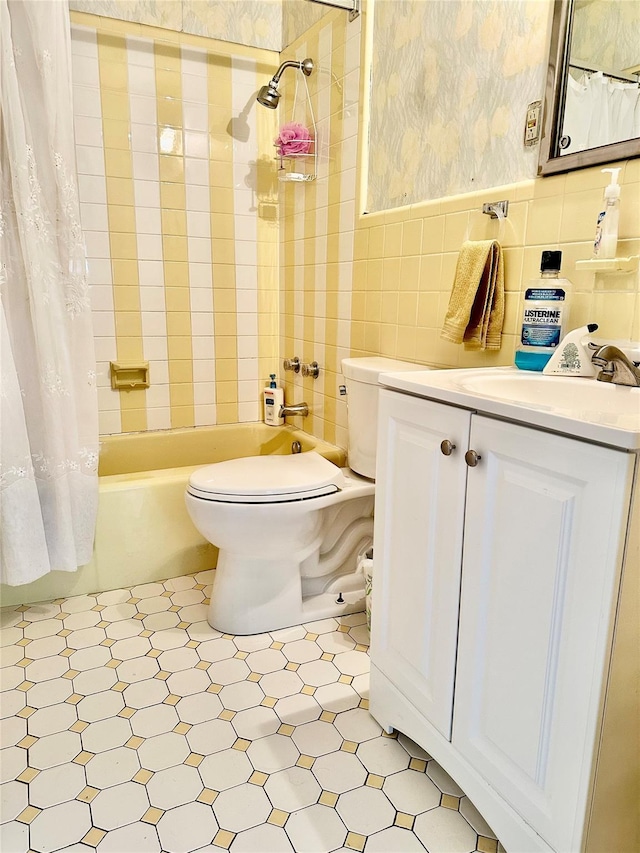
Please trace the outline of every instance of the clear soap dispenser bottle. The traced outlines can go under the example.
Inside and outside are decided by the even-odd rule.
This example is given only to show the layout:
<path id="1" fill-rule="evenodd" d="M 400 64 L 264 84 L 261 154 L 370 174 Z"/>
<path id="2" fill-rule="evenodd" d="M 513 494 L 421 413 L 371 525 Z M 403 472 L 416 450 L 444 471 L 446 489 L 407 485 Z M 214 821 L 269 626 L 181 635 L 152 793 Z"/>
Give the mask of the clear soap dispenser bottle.
<path id="1" fill-rule="evenodd" d="M 621 186 L 617 182 L 620 168 L 608 168 L 600 170 L 604 173 L 611 173 L 610 183 L 605 188 L 602 209 L 598 216 L 594 244 L 593 255 L 594 259 L 611 259 L 616 257 L 618 235 Z"/>

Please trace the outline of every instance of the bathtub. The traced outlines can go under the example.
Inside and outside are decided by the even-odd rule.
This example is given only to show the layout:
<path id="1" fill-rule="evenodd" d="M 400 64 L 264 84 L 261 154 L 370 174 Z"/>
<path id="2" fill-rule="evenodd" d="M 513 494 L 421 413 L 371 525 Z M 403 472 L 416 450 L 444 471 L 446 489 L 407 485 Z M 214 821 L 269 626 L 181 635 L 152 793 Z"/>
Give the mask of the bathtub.
<path id="1" fill-rule="evenodd" d="M 99 468 L 99 506 L 93 560 L 74 573 L 53 572 L 30 584 L 18 587 L 2 586 L 2 606 L 28 603 L 128 587 L 212 568 L 216 565 L 217 549 L 201 537 L 192 524 L 185 507 L 184 494 L 189 476 L 197 467 L 233 458 L 259 455 L 292 453 L 292 442 L 299 441 L 303 452 L 314 450 L 339 466 L 345 465 L 345 451 L 289 426 L 271 427 L 261 423 L 250 423 L 106 436 L 101 441 Z"/>

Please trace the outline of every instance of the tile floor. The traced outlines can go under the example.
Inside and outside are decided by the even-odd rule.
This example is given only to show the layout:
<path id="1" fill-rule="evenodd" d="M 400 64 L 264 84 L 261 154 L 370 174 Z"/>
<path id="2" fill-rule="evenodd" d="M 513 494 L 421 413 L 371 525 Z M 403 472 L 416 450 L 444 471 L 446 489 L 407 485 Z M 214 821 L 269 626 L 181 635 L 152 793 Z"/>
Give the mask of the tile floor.
<path id="1" fill-rule="evenodd" d="M 65 851 L 109 853 L 184 852 L 229 849 L 234 853 L 289 851 L 320 853 L 347 849 L 375 853 L 427 850 L 431 853 L 494 853 L 502 849 L 463 792 L 427 754 L 403 736 L 387 738 L 368 712 L 368 636 L 363 613 L 249 637 L 234 637 L 214 631 L 205 621 L 212 571 L 160 583 L 0 611 L 2 644 L 0 848 L 3 853 Z"/>

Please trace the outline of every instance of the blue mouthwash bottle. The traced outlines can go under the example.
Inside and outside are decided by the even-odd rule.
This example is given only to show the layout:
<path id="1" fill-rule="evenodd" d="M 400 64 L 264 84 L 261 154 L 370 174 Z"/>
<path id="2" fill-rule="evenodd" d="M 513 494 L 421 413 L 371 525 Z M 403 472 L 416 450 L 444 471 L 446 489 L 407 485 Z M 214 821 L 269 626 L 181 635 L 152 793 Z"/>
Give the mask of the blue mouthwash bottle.
<path id="1" fill-rule="evenodd" d="M 541 257 L 540 278 L 530 281 L 525 290 L 522 311 L 522 318 L 519 341 L 516 347 L 515 365 L 522 370 L 542 371 L 549 359 L 568 330 L 569 306 L 571 284 L 567 279 L 559 277 L 562 255 L 562 251 L 543 251 Z"/>

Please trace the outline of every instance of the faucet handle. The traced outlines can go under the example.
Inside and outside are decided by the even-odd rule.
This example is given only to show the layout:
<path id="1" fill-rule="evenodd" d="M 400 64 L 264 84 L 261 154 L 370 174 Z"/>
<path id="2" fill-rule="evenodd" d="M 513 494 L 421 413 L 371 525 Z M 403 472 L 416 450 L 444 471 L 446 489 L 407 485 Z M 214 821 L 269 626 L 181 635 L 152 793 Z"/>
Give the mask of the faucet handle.
<path id="1" fill-rule="evenodd" d="M 285 371 L 292 371 L 296 374 L 300 372 L 300 359 L 297 357 L 290 358 L 292 359 L 287 358 L 283 360 L 283 367 Z"/>
<path id="2" fill-rule="evenodd" d="M 304 364 L 304 362 L 301 366 L 301 372 L 304 377 L 311 377 L 314 379 L 318 378 L 320 370 L 318 363 L 314 360 L 313 362 Z"/>

